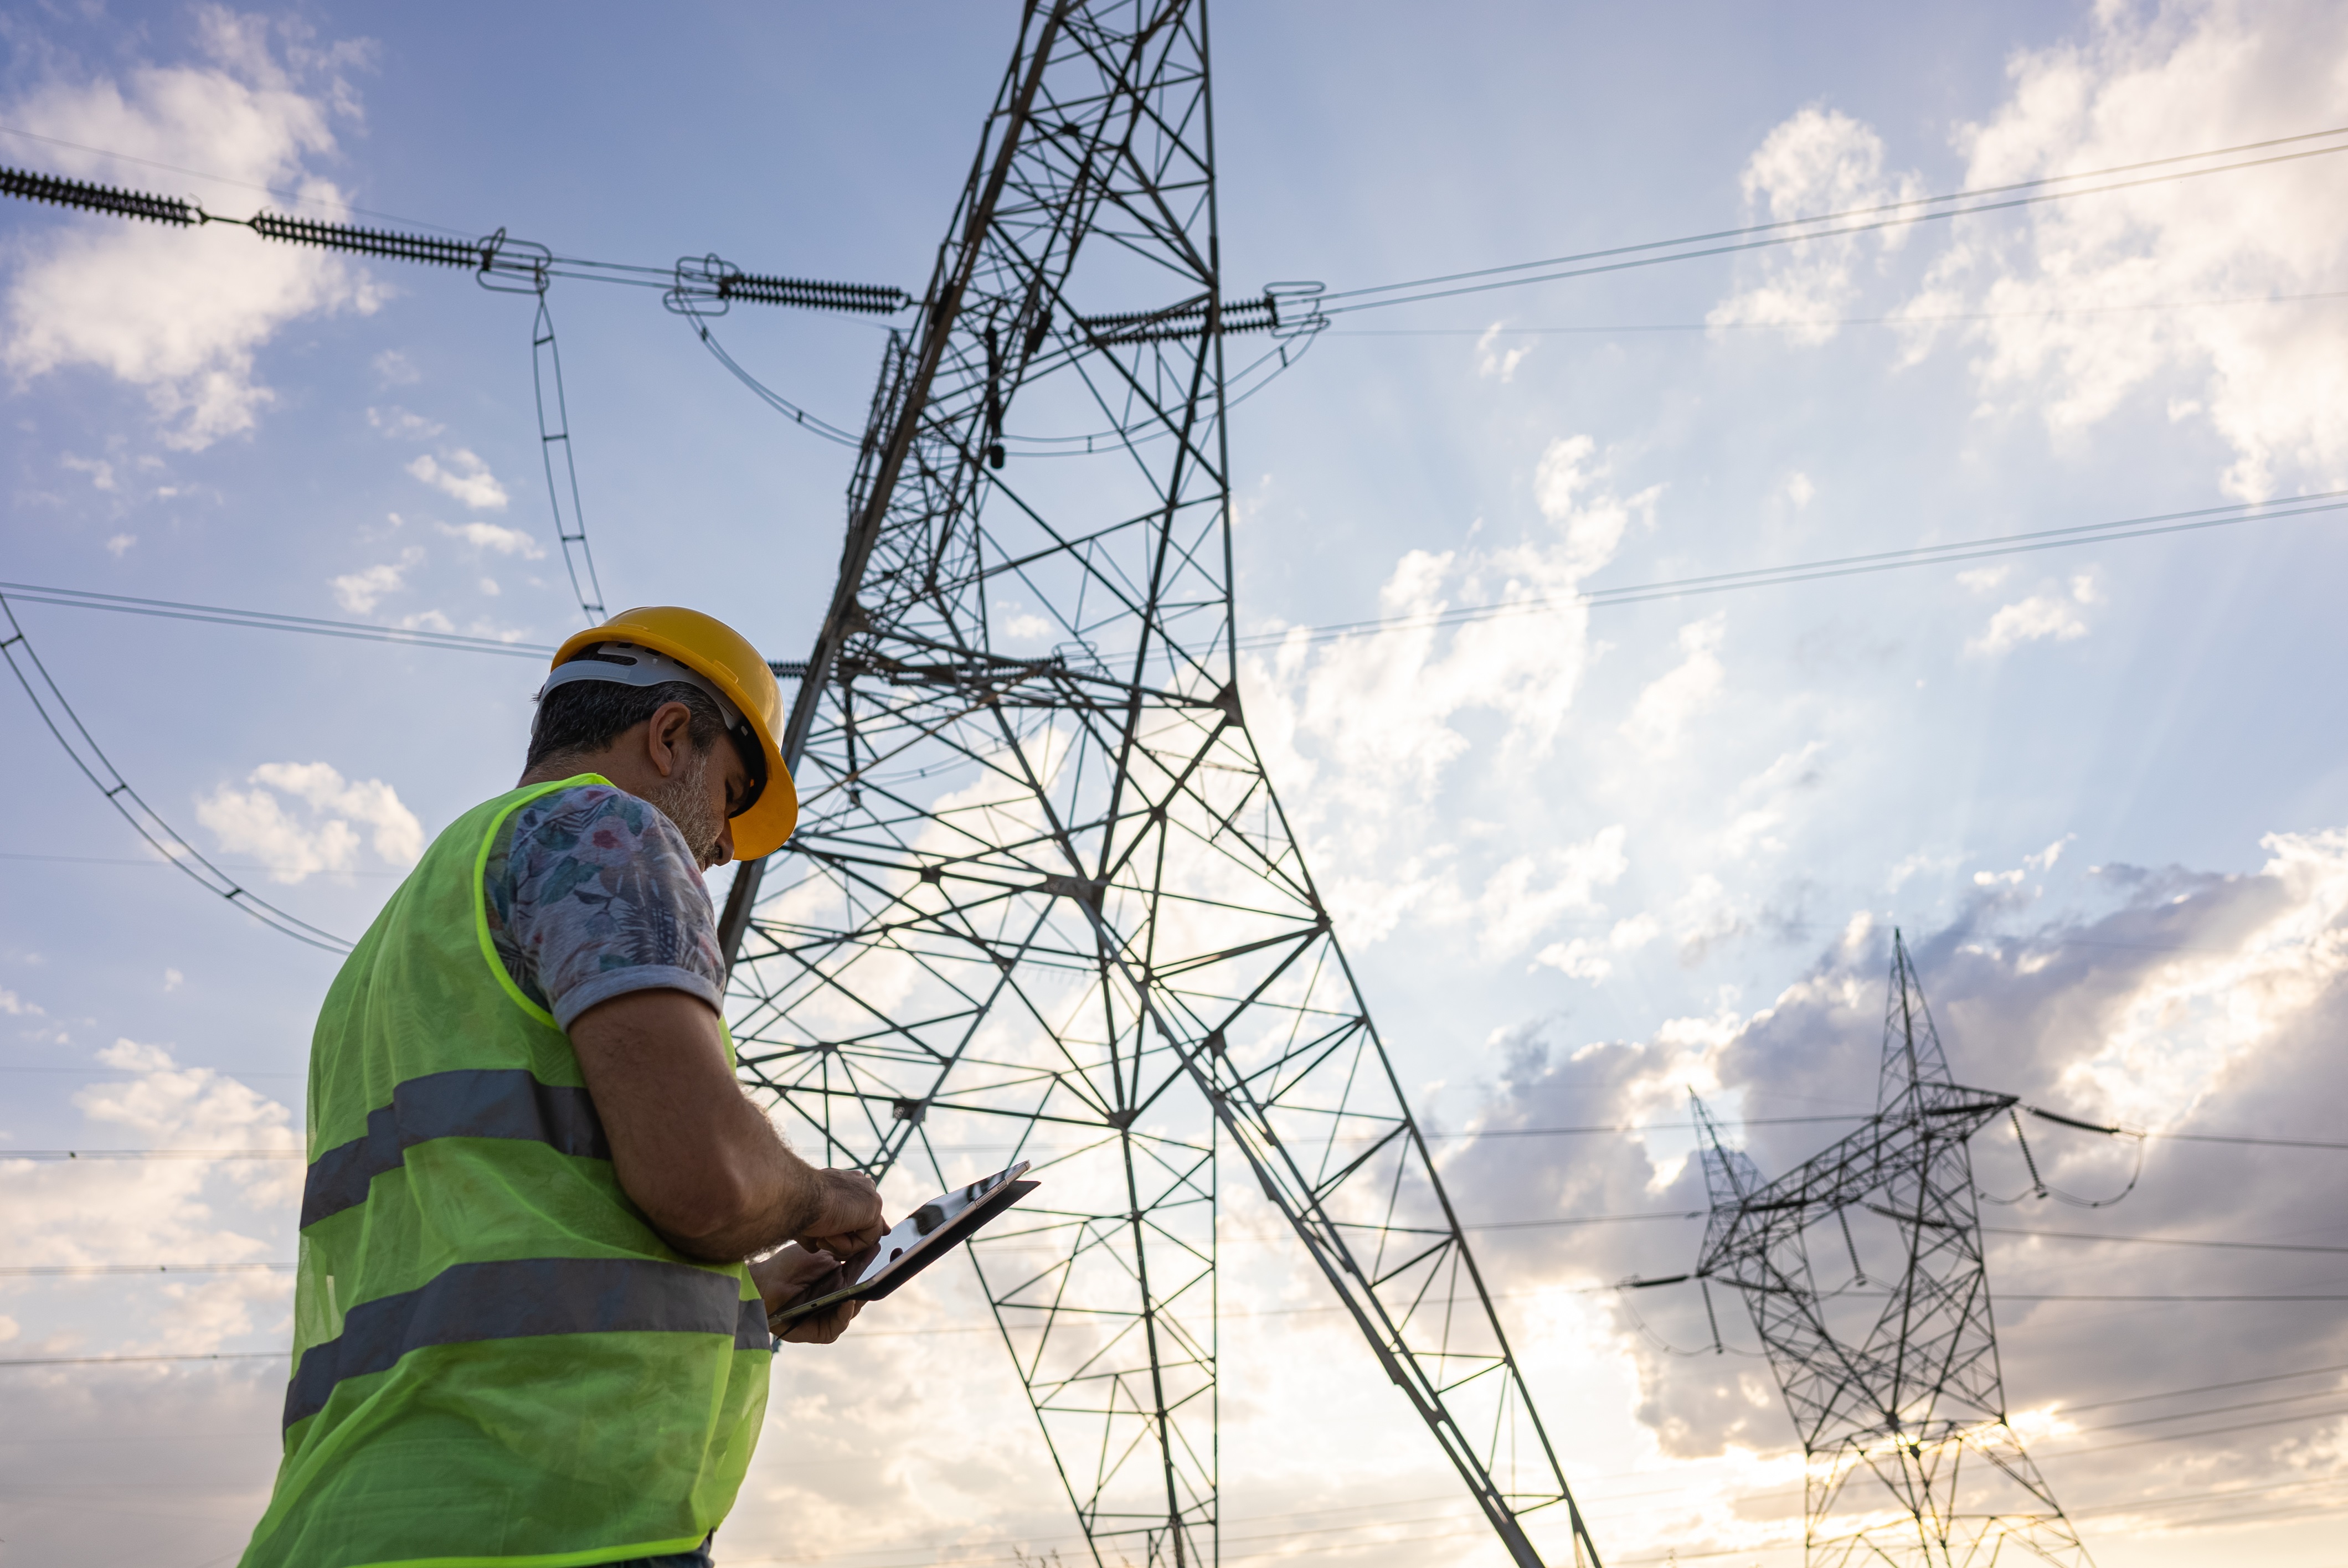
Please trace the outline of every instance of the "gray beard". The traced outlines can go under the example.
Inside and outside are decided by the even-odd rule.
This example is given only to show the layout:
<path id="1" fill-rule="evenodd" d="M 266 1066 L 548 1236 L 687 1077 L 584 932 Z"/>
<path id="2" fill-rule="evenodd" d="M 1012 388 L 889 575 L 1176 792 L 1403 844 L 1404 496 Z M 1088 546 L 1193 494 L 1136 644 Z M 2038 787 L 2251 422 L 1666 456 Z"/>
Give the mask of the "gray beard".
<path id="1" fill-rule="evenodd" d="M 716 843 L 725 827 L 725 818 L 709 804 L 707 775 L 716 750 L 715 744 L 705 749 L 685 748 L 687 759 L 675 774 L 645 797 L 672 822 L 685 839 L 700 869 L 706 870 L 715 863 Z"/>

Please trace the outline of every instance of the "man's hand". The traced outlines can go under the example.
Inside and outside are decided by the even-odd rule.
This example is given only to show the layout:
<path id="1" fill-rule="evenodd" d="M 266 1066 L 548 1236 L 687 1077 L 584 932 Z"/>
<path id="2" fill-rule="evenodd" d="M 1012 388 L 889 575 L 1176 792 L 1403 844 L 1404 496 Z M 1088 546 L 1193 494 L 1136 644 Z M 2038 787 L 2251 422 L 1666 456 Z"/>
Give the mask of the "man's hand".
<path id="1" fill-rule="evenodd" d="M 819 1206 L 795 1244 L 808 1253 L 829 1253 L 836 1258 L 852 1257 L 875 1245 L 887 1229 L 876 1183 L 865 1173 L 829 1168 L 819 1172 Z"/>
<path id="2" fill-rule="evenodd" d="M 748 1267 L 754 1284 L 758 1287 L 769 1317 L 794 1301 L 810 1294 L 819 1295 L 846 1284 L 848 1272 L 832 1252 L 793 1244 Z M 861 1309 L 860 1300 L 839 1303 L 829 1311 L 798 1319 L 779 1331 L 778 1337 L 789 1343 L 829 1344 L 837 1340 Z"/>

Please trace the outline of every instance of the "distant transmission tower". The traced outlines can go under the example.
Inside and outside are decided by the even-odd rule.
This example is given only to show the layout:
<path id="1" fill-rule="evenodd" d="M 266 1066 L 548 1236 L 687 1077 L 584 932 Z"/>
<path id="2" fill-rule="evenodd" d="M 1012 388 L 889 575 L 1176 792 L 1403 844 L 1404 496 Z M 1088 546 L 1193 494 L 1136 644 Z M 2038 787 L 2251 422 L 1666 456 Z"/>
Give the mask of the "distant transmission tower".
<path id="1" fill-rule="evenodd" d="M 980 1278 L 1097 1561 L 1187 1568 L 1218 1562 L 1217 1147 L 1228 1139 L 1523 1568 L 1541 1563 L 1522 1516 L 1553 1507 L 1575 1563 L 1598 1563 L 1467 1243 L 1249 733 L 1235 678 L 1224 344 L 1242 333 L 1272 335 L 1263 358 L 1284 357 L 1322 324 L 1304 284 L 1227 302 L 1217 246 L 1206 6 L 1201 0 L 1032 0 L 915 325 L 888 349 L 853 483 L 839 583 L 801 680 L 786 741 L 806 805 L 798 836 L 770 866 L 743 866 L 723 920 L 743 1074 L 808 1153 L 878 1173 L 911 1156 L 937 1181 L 1030 1157 L 1046 1184 L 1022 1226 L 974 1247 Z"/>
<path id="2" fill-rule="evenodd" d="M 2019 1548 L 2048 1562 L 2086 1568 L 2089 1556 L 2007 1420 L 1967 1139 L 2017 1103 L 2016 1098 L 1954 1084 L 1902 939 L 1896 931 L 1877 1112 L 1868 1124 L 1775 1182 L 1765 1182 L 1746 1154 L 1728 1148 L 1700 1102 L 1696 1108 L 1711 1212 L 1697 1275 L 1740 1289 L 1783 1391 L 1807 1455 L 1806 1556 L 1809 1564 L 1884 1563 L 1934 1568 L 1986 1568 Z M 1853 1215 L 1875 1243 L 1863 1251 L 1852 1231 Z"/>

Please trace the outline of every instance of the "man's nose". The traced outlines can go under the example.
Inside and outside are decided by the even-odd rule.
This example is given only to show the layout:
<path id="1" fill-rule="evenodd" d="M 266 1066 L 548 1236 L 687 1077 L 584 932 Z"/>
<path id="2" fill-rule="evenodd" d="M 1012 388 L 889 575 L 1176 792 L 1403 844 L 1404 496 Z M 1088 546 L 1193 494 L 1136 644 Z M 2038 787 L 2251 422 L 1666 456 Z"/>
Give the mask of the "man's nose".
<path id="1" fill-rule="evenodd" d="M 711 850 L 715 858 L 709 863 L 713 866 L 727 864 L 734 858 L 734 838 L 730 818 L 724 823 Z"/>

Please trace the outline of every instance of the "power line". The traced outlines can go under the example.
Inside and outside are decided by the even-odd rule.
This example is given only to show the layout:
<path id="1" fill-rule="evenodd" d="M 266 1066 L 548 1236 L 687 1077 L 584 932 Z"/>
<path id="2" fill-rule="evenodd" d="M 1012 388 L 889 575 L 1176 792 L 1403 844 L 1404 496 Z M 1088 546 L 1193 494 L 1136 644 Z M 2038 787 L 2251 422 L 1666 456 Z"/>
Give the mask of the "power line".
<path id="1" fill-rule="evenodd" d="M 685 259 L 671 267 L 650 267 L 556 255 L 541 244 L 510 239 L 504 229 L 475 240 L 408 233 L 284 216 L 264 210 L 242 220 L 211 213 L 196 201 L 0 167 L 0 193 L 64 207 L 187 228 L 222 224 L 245 228 L 264 239 L 336 251 L 470 270 L 486 288 L 542 295 L 550 280 L 562 278 L 659 289 L 673 310 L 698 304 L 723 311 L 737 302 L 889 315 L 915 302 L 902 288 L 749 274 L 713 255 Z"/>
<path id="2" fill-rule="evenodd" d="M 1962 312 L 1861 316 L 1780 318 L 1776 320 L 1552 325 L 1505 325 L 1496 323 L 1482 326 L 1387 329 L 1367 328 L 1332 329 L 1328 335 L 1338 337 L 1473 337 L 1528 335 L 1591 335 L 1800 331 L 1822 327 L 1910 326 L 2015 320 L 2038 321 L 2106 314 L 2181 311 L 2249 305 L 2326 302 L 2348 299 L 2348 291 L 2326 291 L 2303 293 L 2255 295 L 2197 301 L 2157 301 L 2095 306 L 2067 306 L 2032 311 Z"/>
<path id="3" fill-rule="evenodd" d="M 0 644 L 0 650 L 47 728 L 76 765 L 125 820 L 160 853 L 209 891 L 241 908 L 263 924 L 306 945 L 336 953 L 348 953 L 351 944 L 283 910 L 258 897 L 203 856 L 149 807 L 104 754 L 36 655 L 4 591 L 0 593 L 0 618 L 9 634 Z"/>
<path id="4" fill-rule="evenodd" d="M 2082 1430 L 2090 1432 L 2102 1432 L 2137 1428 L 2146 1425 L 2194 1419 L 2254 1409 L 2267 1409 L 2288 1403 L 2303 1403 L 2311 1400 L 2338 1397 L 2342 1391 L 2336 1388 L 2317 1389 L 2292 1395 L 2270 1397 L 2227 1405 L 2148 1417 L 2140 1417 Z"/>
<path id="5" fill-rule="evenodd" d="M 218 173 L 156 160 L 1 125 L 0 134 L 88 153 L 116 160 L 211 180 L 221 184 L 268 194 L 288 203 L 330 209 L 412 224 L 454 236 L 473 232 L 425 220 L 360 207 L 338 200 L 330 201 L 297 190 L 241 179 Z"/>
<path id="6" fill-rule="evenodd" d="M 2105 1243 L 2333 1255 L 2348 1255 L 2348 1246 L 2103 1235 L 2059 1232 L 1985 1225 L 1980 1227 L 1984 1234 Z"/>
<path id="7" fill-rule="evenodd" d="M 2266 1294 L 2114 1294 L 2017 1293 L 2000 1290 L 1995 1295 L 2005 1301 L 2055 1302 L 2152 1303 L 2278 1303 L 2348 1301 L 2348 1293 Z"/>
<path id="8" fill-rule="evenodd" d="M 2157 1435 L 2112 1443 L 2092 1444 L 2076 1448 L 2042 1450 L 2042 1457 L 2075 1457 L 2173 1441 L 2188 1440 L 2260 1429 L 2300 1421 L 2318 1419 L 2348 1413 L 2348 1406 L 2266 1419 L 2201 1430 Z"/>
<path id="9" fill-rule="evenodd" d="M 1660 1123 L 1595 1124 L 1551 1127 L 1477 1129 L 1450 1133 L 1432 1132 L 1422 1134 L 1428 1142 L 1512 1137 L 1560 1136 L 1697 1130 L 1694 1122 Z M 1842 1114 L 1755 1118 L 1740 1121 L 1739 1127 L 1864 1121 L 1870 1119 L 1868 1113 L 1846 1113 Z"/>
<path id="10" fill-rule="evenodd" d="M 1577 605 L 1596 609 L 1986 559 L 2347 510 L 2348 491 L 2333 491 L 2272 502 L 2245 503 L 1758 569 L 1449 609 L 1423 614 L 1369 619 L 1251 634 L 1236 640 L 1242 650 L 1273 650 L 1293 638 L 1312 645 L 1354 636 L 1440 629 L 1516 616 L 1550 614 Z M 531 659 L 551 657 L 553 645 L 201 605 L 30 584 L 0 583 L 0 594 L 30 602 Z"/>
<path id="11" fill-rule="evenodd" d="M 1251 634 L 1236 640 L 1243 650 L 1274 649 L 1292 640 L 1315 644 L 1354 635 L 1439 629 L 1514 616 L 1549 614 L 1572 607 L 1606 608 L 1764 587 L 1770 587 L 2232 526 L 2240 523 L 2348 510 L 2348 491 L 2332 491 L 2272 502 L 2243 503 L 1845 557 L 1766 568 L 1447 609 L 1443 610 Z"/>
<path id="12" fill-rule="evenodd" d="M 167 1149 L 136 1148 L 67 1150 L 0 1150 L 0 1161 L 25 1160 L 42 1162 L 133 1160 L 191 1160 L 306 1159 L 304 1149 L 251 1147 Z"/>
<path id="13" fill-rule="evenodd" d="M 294 1271 L 296 1264 L 263 1262 L 196 1265 L 145 1264 L 23 1266 L 0 1267 L 0 1277 L 34 1277 L 164 1274 L 218 1274 L 260 1272 L 281 1273 Z"/>
<path id="14" fill-rule="evenodd" d="M 2348 1143 L 2311 1140 L 2133 1129 L 2120 1126 L 2098 1124 L 2034 1106 L 2024 1105 L 2020 1108 L 2037 1118 L 2085 1131 L 2108 1135 L 2183 1142 L 2197 1142 L 2235 1145 L 2301 1148 L 2336 1151 L 2348 1150 Z"/>
<path id="15" fill-rule="evenodd" d="M 171 861 L 151 857 L 76 856 L 0 851 L 0 860 L 47 863 L 152 867 L 170 867 Z M 375 877 L 403 877 L 407 873 L 389 870 L 364 870 L 345 869 L 336 871 L 334 875 Z M 216 862 L 223 870 L 271 870 L 270 866 L 256 863 L 222 862 Z"/>
<path id="16" fill-rule="evenodd" d="M 144 1070 L 88 1063 L 66 1066 L 8 1063 L 0 1065 L 0 1072 L 85 1076 L 94 1073 L 143 1073 Z M 212 1071 L 222 1077 L 241 1080 L 267 1078 L 281 1079 L 304 1078 L 305 1073 L 280 1071 L 260 1071 L 214 1067 L 195 1069 Z M 4 1149 L 0 1149 L 0 1161 L 11 1157 Z M 128 864 L 162 865 L 159 862 L 136 862 Z"/>
<path id="17" fill-rule="evenodd" d="M 2338 1363 L 2310 1368 L 2152 1393 L 2148 1393 L 2064 1407 L 2068 1411 L 2081 1411 L 2261 1385 L 2305 1377 L 2348 1372 L 2348 1363 Z"/>
<path id="18" fill-rule="evenodd" d="M 2157 1132 L 2145 1132 L 2140 1136 L 2176 1142 L 2195 1142 L 2225 1144 L 2297 1148 L 2336 1151 L 2348 1150 L 2348 1143 L 2309 1140 Z"/>
<path id="19" fill-rule="evenodd" d="M 1577 1226 L 1656 1220 L 1689 1220 L 1707 1217 L 1707 1211 L 1692 1210 L 1688 1211 L 1651 1211 L 1463 1225 L 1462 1230 L 1485 1231 Z"/>
<path id="20" fill-rule="evenodd" d="M 2051 186 L 2304 142 L 2348 137 L 2348 127 L 2336 128 L 2114 167 L 1843 210 L 1338 292 L 1325 296 L 1326 301 L 1354 300 L 1324 309 L 1333 315 L 1695 259 L 1858 234 L 2279 164 L 2348 151 L 2347 143 L 2069 190 L 2046 190 Z M 1500 273 L 1537 272 L 1536 276 L 1503 277 Z M 1552 266 L 1569 270 L 1538 272 Z"/>
<path id="21" fill-rule="evenodd" d="M 15 1368 L 49 1366 L 123 1364 L 266 1359 L 285 1359 L 291 1351 L 258 1352 L 170 1353 L 111 1356 L 0 1358 L 0 1368 Z"/>
<path id="22" fill-rule="evenodd" d="M 553 645 L 489 637 L 393 627 L 13 582 L 0 582 L 0 593 L 17 600 L 252 628 L 533 659 L 547 659 L 556 651 Z"/>

